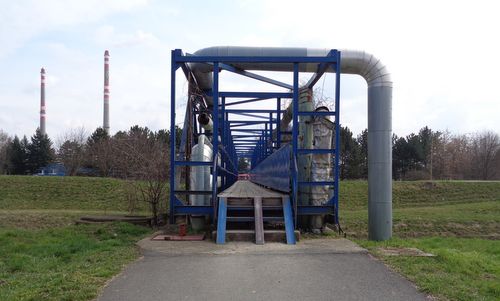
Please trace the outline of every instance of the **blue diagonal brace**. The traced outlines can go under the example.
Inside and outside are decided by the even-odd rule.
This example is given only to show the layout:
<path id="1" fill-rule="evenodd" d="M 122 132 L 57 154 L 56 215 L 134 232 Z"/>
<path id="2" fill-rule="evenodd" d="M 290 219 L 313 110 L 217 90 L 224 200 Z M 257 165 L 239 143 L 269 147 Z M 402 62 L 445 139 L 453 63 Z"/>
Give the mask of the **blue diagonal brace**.
<path id="1" fill-rule="evenodd" d="M 282 198 L 283 206 L 283 210 L 285 225 L 285 230 L 286 234 L 287 244 L 292 244 L 290 245 L 296 244 L 294 229 L 293 214 L 290 199 L 288 196 L 286 196 Z"/>
<path id="2" fill-rule="evenodd" d="M 227 206 L 227 202 L 226 198 L 220 198 L 219 201 L 218 211 L 217 232 L 216 243 L 219 244 L 225 244 L 226 228 Z"/>

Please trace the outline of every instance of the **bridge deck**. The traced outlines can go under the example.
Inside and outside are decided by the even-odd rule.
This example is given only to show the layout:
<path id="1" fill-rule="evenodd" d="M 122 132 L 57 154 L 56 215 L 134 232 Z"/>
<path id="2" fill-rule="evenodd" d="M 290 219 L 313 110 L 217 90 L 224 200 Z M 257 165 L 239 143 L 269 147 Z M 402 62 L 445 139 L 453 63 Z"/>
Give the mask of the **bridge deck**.
<path id="1" fill-rule="evenodd" d="M 219 194 L 218 197 L 229 198 L 253 198 L 257 197 L 266 198 L 281 198 L 287 195 L 262 187 L 247 180 L 238 180 L 231 186 Z"/>

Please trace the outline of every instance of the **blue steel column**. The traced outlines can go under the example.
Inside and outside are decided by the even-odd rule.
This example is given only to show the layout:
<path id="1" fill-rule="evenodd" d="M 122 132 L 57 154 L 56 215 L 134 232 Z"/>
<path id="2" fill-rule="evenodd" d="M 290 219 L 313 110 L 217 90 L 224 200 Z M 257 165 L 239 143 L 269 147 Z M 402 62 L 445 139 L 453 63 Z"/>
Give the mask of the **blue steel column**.
<path id="1" fill-rule="evenodd" d="M 270 125 L 269 129 L 270 147 L 270 153 L 271 155 L 274 151 L 274 147 L 273 142 L 274 144 L 273 133 L 273 114 L 271 111 L 269 114 L 269 125 Z"/>
<path id="2" fill-rule="evenodd" d="M 292 170 L 292 183 L 293 201 L 295 206 L 299 203 L 297 198 L 298 196 L 298 178 L 296 162 L 297 162 L 296 158 L 298 146 L 298 105 L 299 83 L 299 63 L 294 63 L 293 80 L 293 85 L 292 114 L 292 159 L 294 168 Z M 297 221 L 296 219 L 294 224 L 297 225 Z"/>
<path id="3" fill-rule="evenodd" d="M 213 85 L 212 89 L 213 97 L 213 109 L 212 113 L 213 125 L 212 137 L 213 153 L 213 161 L 212 184 L 212 206 L 217 200 L 217 181 L 218 176 L 217 168 L 218 170 L 217 164 L 219 144 L 218 142 L 219 130 L 219 112 L 218 108 L 219 104 L 219 94 L 218 90 L 219 72 L 219 63 L 214 61 L 213 78 Z M 213 212 L 214 215 L 218 213 Z"/>
<path id="4" fill-rule="evenodd" d="M 175 194 L 175 143 L 176 139 L 175 132 L 175 86 L 176 80 L 175 76 L 178 66 L 176 60 L 176 50 L 172 50 L 171 57 L 171 97 L 170 134 L 170 212 L 169 221 L 172 225 L 175 221 L 175 210 L 174 206 Z"/>
<path id="5" fill-rule="evenodd" d="M 268 128 L 268 123 L 265 123 L 265 129 L 263 137 L 264 137 L 265 147 L 265 152 L 264 157 L 267 157 L 269 154 L 269 145 Z"/>
<path id="6" fill-rule="evenodd" d="M 224 148 L 225 152 L 221 152 L 221 156 L 223 160 L 221 160 L 221 165 L 226 171 L 228 166 L 227 161 L 229 160 L 228 149 L 227 145 L 228 147 L 227 127 L 229 127 L 229 123 L 228 125 L 226 118 L 225 120 L 225 97 L 222 97 L 221 102 L 221 114 L 220 112 L 221 119 L 221 137 L 222 147 Z M 226 188 L 227 175 L 228 177 L 227 172 L 224 172 L 221 178 L 221 184 L 222 190 Z"/>
<path id="7" fill-rule="evenodd" d="M 337 224 L 339 223 L 338 216 L 339 204 L 338 206 L 339 198 L 339 169 L 340 145 L 340 130 L 340 122 L 339 118 L 340 114 L 340 90 L 341 58 L 341 54 L 339 51 L 335 51 L 336 53 L 336 59 L 335 70 L 336 74 L 335 85 L 335 137 L 335 165 L 334 163 L 335 171 L 334 189 L 335 207 L 335 223 Z"/>
<path id="8" fill-rule="evenodd" d="M 277 148 L 279 149 L 281 146 L 281 98 L 277 98 L 277 136 Z"/>

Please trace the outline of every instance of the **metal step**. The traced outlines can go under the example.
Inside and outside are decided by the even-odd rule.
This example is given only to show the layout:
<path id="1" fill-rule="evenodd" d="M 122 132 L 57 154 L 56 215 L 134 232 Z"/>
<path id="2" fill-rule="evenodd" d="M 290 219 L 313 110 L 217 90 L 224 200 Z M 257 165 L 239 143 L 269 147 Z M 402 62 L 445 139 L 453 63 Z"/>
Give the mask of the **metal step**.
<path id="1" fill-rule="evenodd" d="M 227 209 L 228 211 L 233 210 L 248 211 L 252 211 L 254 210 L 254 206 L 253 205 L 251 206 L 227 206 Z M 282 210 L 282 206 L 267 206 L 263 205 L 262 208 L 264 210 Z"/>
<path id="2" fill-rule="evenodd" d="M 255 221 L 255 217 L 251 216 L 229 216 L 226 218 L 227 222 L 253 222 Z M 263 217 L 263 220 L 264 222 L 269 221 L 284 221 L 284 217 L 282 216 L 271 216 L 267 217 Z"/>

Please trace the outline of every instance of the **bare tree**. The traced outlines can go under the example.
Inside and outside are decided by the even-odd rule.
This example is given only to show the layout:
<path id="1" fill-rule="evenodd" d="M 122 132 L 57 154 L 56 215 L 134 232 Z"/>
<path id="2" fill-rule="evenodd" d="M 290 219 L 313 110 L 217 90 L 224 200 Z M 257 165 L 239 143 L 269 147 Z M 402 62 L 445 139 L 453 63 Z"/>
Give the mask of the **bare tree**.
<path id="1" fill-rule="evenodd" d="M 480 133 L 476 134 L 472 137 L 471 146 L 473 168 L 473 172 L 475 177 L 483 180 L 487 180 L 492 179 L 497 171 L 495 167 L 495 162 L 497 154 L 500 148 L 500 139 L 499 135 L 493 132 L 489 131 L 485 131 Z"/>
<path id="2" fill-rule="evenodd" d="M 113 149 L 115 154 L 114 169 L 123 178 L 127 179 L 130 187 L 132 187 L 135 196 L 139 201 L 147 203 L 153 217 L 152 222 L 154 226 L 158 225 L 160 220 L 160 214 L 166 207 L 167 186 L 168 172 L 168 145 L 159 139 L 146 128 L 133 127 L 126 135 L 122 135 L 114 138 Z"/>
<path id="3" fill-rule="evenodd" d="M 76 175 L 79 168 L 83 166 L 85 159 L 85 145 L 88 135 L 86 131 L 82 126 L 78 128 L 72 129 L 66 132 L 58 138 L 57 143 L 58 148 L 57 157 L 64 165 L 66 168 L 68 175 L 72 176 Z"/>

